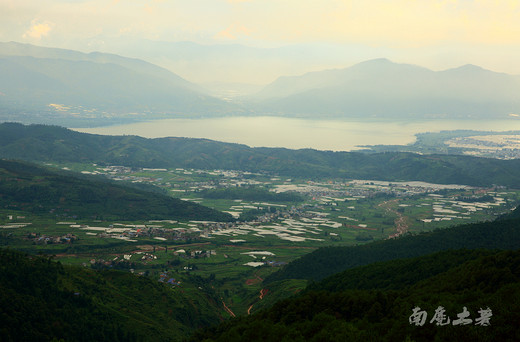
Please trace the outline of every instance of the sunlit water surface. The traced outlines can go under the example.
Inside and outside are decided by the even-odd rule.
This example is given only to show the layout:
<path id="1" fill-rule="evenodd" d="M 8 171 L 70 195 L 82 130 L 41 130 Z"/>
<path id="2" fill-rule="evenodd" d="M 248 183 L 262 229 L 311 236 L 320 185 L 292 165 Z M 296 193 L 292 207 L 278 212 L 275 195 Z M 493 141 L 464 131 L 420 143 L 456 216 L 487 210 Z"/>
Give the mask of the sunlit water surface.
<path id="1" fill-rule="evenodd" d="M 135 135 L 148 138 L 173 137 L 203 138 L 225 142 L 245 144 L 252 147 L 283 147 L 292 149 L 311 148 L 320 150 L 349 151 L 355 150 L 364 145 L 403 145 L 415 142 L 415 133 L 434 132 L 464 129 L 472 130 L 501 131 L 520 130 L 520 119 L 502 120 L 447 120 L 404 122 L 325 120 L 315 120 L 261 116 L 259 117 L 231 117 L 204 119 L 170 119 L 113 126 L 90 128 L 75 128 L 81 132 L 106 135 Z"/>

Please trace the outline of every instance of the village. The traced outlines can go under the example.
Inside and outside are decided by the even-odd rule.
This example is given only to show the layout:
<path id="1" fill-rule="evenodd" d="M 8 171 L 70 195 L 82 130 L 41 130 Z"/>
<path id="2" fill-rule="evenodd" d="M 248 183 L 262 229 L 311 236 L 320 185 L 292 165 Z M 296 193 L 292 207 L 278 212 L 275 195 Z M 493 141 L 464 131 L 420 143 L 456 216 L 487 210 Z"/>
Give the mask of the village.
<path id="1" fill-rule="evenodd" d="M 464 154 L 478 156 L 495 158 L 500 159 L 516 159 L 520 157 L 520 136 L 516 134 L 496 134 L 492 135 L 481 135 L 453 138 L 444 143 L 451 148 L 457 148 L 463 150 Z"/>

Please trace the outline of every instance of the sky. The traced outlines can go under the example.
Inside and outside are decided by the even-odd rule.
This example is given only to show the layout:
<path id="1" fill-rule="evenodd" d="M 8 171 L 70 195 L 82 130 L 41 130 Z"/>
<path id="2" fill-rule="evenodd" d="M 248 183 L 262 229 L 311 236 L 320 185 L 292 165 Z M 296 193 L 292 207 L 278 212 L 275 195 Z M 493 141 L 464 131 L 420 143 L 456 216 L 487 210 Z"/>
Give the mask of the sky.
<path id="1" fill-rule="evenodd" d="M 470 63 L 479 65 L 491 70 L 515 74 L 520 73 L 520 0 L 284 0 L 0 0 L 0 42 L 14 41 L 44 46 L 74 49 L 86 52 L 95 51 L 117 52 L 114 41 L 137 42 L 142 39 L 165 42 L 191 41 L 201 44 L 240 44 L 252 47 L 267 48 L 286 46 L 333 46 L 346 49 L 356 48 L 356 59 L 386 57 L 399 62 L 417 64 L 436 70 L 444 69 Z M 328 66 L 324 62 L 315 64 L 314 68 Z M 357 60 L 345 60 L 345 67 Z M 340 67 L 336 60 L 330 67 Z"/>

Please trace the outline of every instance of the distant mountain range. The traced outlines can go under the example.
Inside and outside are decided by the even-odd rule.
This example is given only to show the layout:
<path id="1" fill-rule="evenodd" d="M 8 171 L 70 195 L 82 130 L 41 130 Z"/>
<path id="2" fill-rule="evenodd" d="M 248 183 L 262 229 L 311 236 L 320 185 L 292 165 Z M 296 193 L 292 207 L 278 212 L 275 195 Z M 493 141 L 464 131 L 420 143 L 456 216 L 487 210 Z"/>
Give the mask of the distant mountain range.
<path id="1" fill-rule="evenodd" d="M 9 42 L 0 45 L 0 121 L 55 124 L 78 127 L 170 118 L 192 118 L 234 115 L 265 115 L 319 118 L 405 120 L 414 119 L 503 119 L 520 114 L 520 77 L 491 71 L 472 65 L 441 71 L 434 71 L 414 65 L 394 63 L 386 59 L 369 60 L 347 68 L 312 72 L 299 76 L 281 77 L 257 93 L 234 103 L 210 96 L 206 90 L 161 67 L 141 60 L 122 57 L 118 55 L 94 52 L 88 53 Z M 212 57 L 217 61 L 234 52 L 248 60 L 254 60 L 250 65 L 236 64 L 236 74 L 248 68 L 262 70 L 261 63 L 268 63 L 278 49 L 271 50 L 248 48 L 237 46 L 205 47 L 188 43 L 168 44 L 151 44 L 150 48 L 160 56 L 160 49 L 164 48 L 164 54 L 178 62 L 194 59 L 209 64 Z M 284 51 L 284 56 L 298 59 L 295 51 Z M 221 94 L 222 98 L 237 98 L 236 94 L 227 97 Z M 223 87 L 218 93 L 226 93 Z"/>
<path id="2" fill-rule="evenodd" d="M 234 107 L 221 100 L 209 96 L 204 89 L 165 69 L 141 60 L 126 58 L 116 55 L 100 53 L 83 53 L 69 50 L 38 47 L 33 45 L 11 42 L 0 44 L 0 105 L 3 111 L 52 111 L 80 119 L 87 117 L 137 117 L 141 119 L 166 118 L 176 116 L 215 114 L 232 111 Z"/>
<path id="3" fill-rule="evenodd" d="M 298 77 L 281 77 L 250 98 L 257 105 L 256 109 L 277 114 L 313 117 L 400 119 L 423 119 L 427 118 L 462 119 L 480 118 L 484 119 L 503 118 L 520 113 L 520 77 L 486 70 L 474 65 L 467 65 L 457 68 L 438 72 L 412 65 L 394 63 L 386 59 L 376 59 L 357 64 L 349 68 L 308 73 Z"/>

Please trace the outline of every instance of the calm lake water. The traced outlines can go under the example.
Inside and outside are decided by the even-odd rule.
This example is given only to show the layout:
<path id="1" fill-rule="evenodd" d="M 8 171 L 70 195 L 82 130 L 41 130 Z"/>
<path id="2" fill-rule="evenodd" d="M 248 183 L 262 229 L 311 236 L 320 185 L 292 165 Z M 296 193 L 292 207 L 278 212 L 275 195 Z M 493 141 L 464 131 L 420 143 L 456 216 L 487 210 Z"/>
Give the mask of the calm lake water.
<path id="1" fill-rule="evenodd" d="M 79 128 L 73 129 L 80 132 L 108 135 L 135 135 L 148 138 L 173 137 L 205 138 L 220 141 L 245 144 L 252 147 L 284 147 L 293 149 L 312 148 L 320 150 L 349 151 L 357 149 L 361 145 L 402 145 L 414 142 L 416 133 L 437 132 L 444 130 L 456 130 L 460 129 L 496 131 L 520 130 L 520 119 L 502 120 L 444 120 L 412 122 L 401 122 L 318 120 L 272 117 L 232 117 L 205 119 L 172 119 L 113 126 L 90 128 Z"/>

